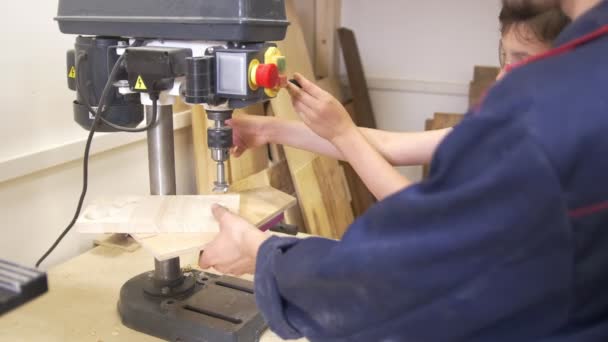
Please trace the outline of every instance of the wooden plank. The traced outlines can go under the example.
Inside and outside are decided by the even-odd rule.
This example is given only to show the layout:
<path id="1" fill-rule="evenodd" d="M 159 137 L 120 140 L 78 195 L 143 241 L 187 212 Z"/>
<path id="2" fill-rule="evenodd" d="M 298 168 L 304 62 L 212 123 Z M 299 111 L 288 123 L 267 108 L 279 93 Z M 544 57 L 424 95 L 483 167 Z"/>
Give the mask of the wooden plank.
<path id="1" fill-rule="evenodd" d="M 283 161 L 274 165 L 263 171 L 232 184 L 230 187 L 230 191 L 236 193 L 262 187 L 270 186 L 286 194 L 295 194 L 295 188 L 292 181 L 287 162 Z"/>
<path id="2" fill-rule="evenodd" d="M 433 120 L 427 120 L 425 124 L 425 130 L 435 130 L 449 128 L 453 127 L 459 124 L 463 120 L 464 116 L 463 114 L 447 113 L 435 113 Z M 423 178 L 427 178 L 430 173 L 430 164 L 424 166 L 423 171 Z"/>
<path id="3" fill-rule="evenodd" d="M 105 234 L 93 240 L 96 246 L 102 246 L 120 249 L 129 252 L 133 252 L 140 248 L 140 246 L 130 235 L 124 234 Z"/>
<path id="4" fill-rule="evenodd" d="M 231 185 L 231 191 L 236 192 L 240 192 L 266 186 L 270 186 L 282 192 L 297 197 L 295 188 L 292 180 L 287 161 L 282 161 L 263 171 Z M 285 223 L 297 226 L 299 230 L 303 230 L 306 226 L 303 219 L 300 206 L 297 203 L 285 211 Z"/>
<path id="5" fill-rule="evenodd" d="M 345 98 L 344 93 L 342 87 L 338 78 L 330 77 L 320 79 L 315 82 L 317 86 L 318 86 L 333 96 L 343 104 L 345 103 Z"/>
<path id="6" fill-rule="evenodd" d="M 483 66 L 474 66 L 474 80 L 470 83 L 469 98 L 469 108 L 474 108 L 480 104 L 485 96 L 487 92 L 495 83 L 497 77 L 501 69 L 497 67 Z"/>
<path id="7" fill-rule="evenodd" d="M 353 98 L 355 113 L 354 121 L 357 126 L 369 128 L 377 128 L 370 95 L 358 46 L 355 37 L 354 32 L 345 28 L 340 28 L 338 32 L 342 49 Z"/>
<path id="8" fill-rule="evenodd" d="M 362 215 L 372 206 L 376 203 L 376 199 L 356 172 L 349 163 L 343 162 L 342 165 L 344 169 L 345 175 L 352 198 L 351 206 L 352 206 L 354 216 L 358 217 Z M 354 109 L 352 102 L 345 105 L 345 107 L 350 114 L 353 115 Z"/>
<path id="9" fill-rule="evenodd" d="M 352 210 L 349 203 L 340 195 L 346 192 L 344 188 L 345 181 L 341 173 L 338 174 L 339 166 L 338 161 L 327 159 L 319 160 L 315 154 L 285 146 L 284 149 L 306 226 L 306 231 L 314 234 L 332 238 L 337 236 L 335 232 L 342 231 L 353 221 Z M 288 17 L 291 22 L 285 41 L 278 42 L 278 46 L 288 59 L 288 74 L 298 72 L 310 79 L 314 79 L 313 71 L 307 49 L 303 42 L 303 37 L 300 25 L 294 9 L 292 0 L 287 0 L 286 5 Z M 283 90 L 271 103 L 273 111 L 277 117 L 295 120 L 300 120 L 292 106 L 290 96 Z M 321 182 L 332 182 L 331 186 L 322 187 Z M 325 204 L 333 200 L 337 203 L 326 208 Z M 342 186 L 341 192 L 332 193 L 332 189 L 337 189 Z M 321 163 L 323 167 L 315 167 Z"/>
<path id="10" fill-rule="evenodd" d="M 474 75 L 473 82 L 489 83 L 493 83 L 496 79 L 500 71 L 500 67 L 490 66 L 474 66 Z"/>
<path id="11" fill-rule="evenodd" d="M 295 198 L 270 187 L 266 187 L 240 192 L 240 208 L 238 214 L 256 226 L 260 227 L 272 220 L 296 203 Z M 160 261 L 169 259 L 196 251 L 199 251 L 216 236 L 217 232 L 206 231 L 201 233 L 163 234 L 151 235 L 153 234 L 136 234 L 133 236 L 142 246 L 145 249 Z"/>
<path id="12" fill-rule="evenodd" d="M 296 72 L 298 72 L 309 79 L 314 81 L 314 73 L 309 52 L 304 43 L 304 37 L 300 21 L 295 10 L 293 0 L 285 0 L 287 17 L 291 24 L 288 28 L 287 34 L 284 40 L 276 43 L 287 58 L 287 74 L 290 75 Z"/>
<path id="13" fill-rule="evenodd" d="M 428 164 L 423 165 L 423 176 L 422 174 L 423 179 L 429 178 L 428 177 L 430 173 L 430 163 L 426 163 Z M 428 119 L 426 120 L 425 121 L 425 131 L 429 131 L 432 130 L 433 124 L 433 119 Z"/>
<path id="14" fill-rule="evenodd" d="M 230 162 L 230 176 L 229 181 L 232 183 L 239 181 L 264 170 L 269 167 L 269 155 L 268 146 L 266 145 L 252 149 L 248 149 L 238 158 L 231 156 Z M 261 116 L 265 115 L 264 104 L 257 104 L 248 107 L 242 110 L 236 110 L 234 114 L 235 117 L 246 114 L 253 115 L 257 115 Z"/>
<path id="15" fill-rule="evenodd" d="M 339 46 L 337 36 L 337 30 L 340 25 L 341 19 L 341 12 L 342 0 L 315 0 L 315 54 L 315 71 L 317 78 L 333 77 L 337 79 L 339 72 Z"/>
<path id="16" fill-rule="evenodd" d="M 435 113 L 434 118 L 430 127 L 431 130 L 435 130 L 449 128 L 453 127 L 459 124 L 463 120 L 464 116 L 463 114 L 451 113 Z"/>
<path id="17" fill-rule="evenodd" d="M 334 160 L 325 157 L 321 157 L 314 160 L 312 164 L 312 169 L 316 176 L 321 190 L 323 207 L 329 215 L 329 227 L 332 231 L 332 235 L 326 235 L 327 237 L 340 239 L 354 220 L 351 204 L 351 197 L 345 177 L 343 168 Z"/>
<path id="18" fill-rule="evenodd" d="M 124 234 L 141 233 L 184 233 L 217 232 L 219 227 L 211 214 L 211 205 L 218 203 L 238 213 L 241 197 L 237 194 L 227 194 L 225 195 L 184 196 L 129 196 L 100 198 L 93 200 L 89 206 L 85 209 L 77 221 L 76 228 L 81 233 L 92 233 L 96 234 L 109 233 L 120 233 Z"/>
<path id="19" fill-rule="evenodd" d="M 303 217 L 311 234 L 332 238 L 340 238 L 354 219 L 350 202 L 350 197 L 342 169 L 336 161 L 325 157 L 317 157 L 308 165 L 298 171 L 294 176 L 296 187 L 301 184 L 305 186 L 305 193 L 297 192 L 302 201 L 301 205 L 303 209 Z"/>
<path id="20" fill-rule="evenodd" d="M 315 29 L 316 15 L 315 10 L 316 4 L 316 0 L 295 0 L 294 3 L 295 7 L 299 20 L 301 26 L 303 31 L 308 52 L 309 51 L 310 55 L 314 55 L 315 47 Z"/>

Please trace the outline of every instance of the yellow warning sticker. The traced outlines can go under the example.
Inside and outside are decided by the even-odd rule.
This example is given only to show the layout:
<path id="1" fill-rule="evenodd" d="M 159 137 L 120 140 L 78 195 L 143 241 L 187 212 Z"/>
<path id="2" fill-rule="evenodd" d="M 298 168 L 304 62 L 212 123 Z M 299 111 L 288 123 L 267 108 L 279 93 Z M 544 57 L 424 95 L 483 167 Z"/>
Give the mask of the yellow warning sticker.
<path id="1" fill-rule="evenodd" d="M 70 78 L 71 78 L 75 79 L 76 77 L 76 70 L 74 66 L 73 65 L 70 69 L 68 76 Z"/>
<path id="2" fill-rule="evenodd" d="M 142 77 L 140 76 L 138 76 L 134 89 L 137 90 L 148 90 L 148 89 L 144 82 Z"/>

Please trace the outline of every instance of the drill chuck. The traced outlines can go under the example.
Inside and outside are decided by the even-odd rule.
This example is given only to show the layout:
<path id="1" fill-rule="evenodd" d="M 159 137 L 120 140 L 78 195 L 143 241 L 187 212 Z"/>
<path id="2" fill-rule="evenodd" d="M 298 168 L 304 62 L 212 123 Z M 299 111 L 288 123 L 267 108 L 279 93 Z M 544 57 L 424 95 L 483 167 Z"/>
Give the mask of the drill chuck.
<path id="1" fill-rule="evenodd" d="M 229 152 L 233 145 L 233 132 L 232 128 L 226 125 L 226 121 L 232 117 L 232 110 L 226 111 L 208 111 L 207 115 L 209 120 L 214 121 L 214 126 L 208 129 L 208 146 L 211 152 L 211 156 L 214 161 L 217 162 L 217 172 L 214 190 L 216 192 L 224 192 L 228 190 L 228 186 L 225 163 L 229 158 Z"/>
<path id="2" fill-rule="evenodd" d="M 224 162 L 228 160 L 229 158 L 229 149 L 221 148 L 211 148 L 211 153 L 212 159 L 216 162 Z"/>
<path id="3" fill-rule="evenodd" d="M 227 126 L 215 128 L 208 128 L 208 147 L 211 149 L 224 149 L 229 150 L 233 145 L 233 141 L 232 128 Z"/>

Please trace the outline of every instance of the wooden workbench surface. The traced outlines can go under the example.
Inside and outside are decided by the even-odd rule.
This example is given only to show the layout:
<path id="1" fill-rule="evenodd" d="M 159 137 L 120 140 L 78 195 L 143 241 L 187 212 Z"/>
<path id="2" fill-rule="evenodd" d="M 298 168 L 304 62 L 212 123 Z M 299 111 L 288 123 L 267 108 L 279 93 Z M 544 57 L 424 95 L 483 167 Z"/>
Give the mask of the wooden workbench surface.
<path id="1" fill-rule="evenodd" d="M 88 341 L 99 342 L 123 341 L 138 342 L 160 341 L 159 339 L 139 333 L 122 325 L 116 307 L 120 288 L 128 280 L 134 276 L 153 269 L 154 265 L 153 258 L 141 248 L 132 253 L 115 248 L 99 246 L 88 252 L 52 269 L 48 272 L 49 292 L 43 296 L 15 310 L 0 317 L 0 341 L 41 341 L 84 342 Z M 189 265 L 195 266 L 197 262 L 197 255 L 191 255 L 181 258 L 182 267 Z M 269 342 L 282 341 L 276 335 L 268 332 L 261 338 L 261 342 Z"/>

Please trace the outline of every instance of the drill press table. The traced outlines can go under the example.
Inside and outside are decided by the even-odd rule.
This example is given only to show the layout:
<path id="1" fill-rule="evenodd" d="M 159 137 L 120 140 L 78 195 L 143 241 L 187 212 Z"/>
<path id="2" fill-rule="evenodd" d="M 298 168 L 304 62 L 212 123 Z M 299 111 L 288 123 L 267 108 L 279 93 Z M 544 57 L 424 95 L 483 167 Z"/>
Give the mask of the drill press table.
<path id="1" fill-rule="evenodd" d="M 137 332 L 122 325 L 117 310 L 117 304 L 120 288 L 130 278 L 154 268 L 154 261 L 147 252 L 140 248 L 134 252 L 129 252 L 115 248 L 99 246 L 48 271 L 49 293 L 19 308 L 0 317 L 0 341 L 29 341 L 66 342 L 77 341 L 108 342 L 115 341 L 148 342 L 161 340 Z M 261 338 L 260 342 L 274 342 L 282 340 L 268 330 Z M 197 265 L 197 254 L 182 257 L 182 265 Z"/>

